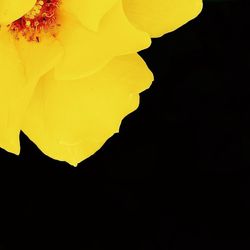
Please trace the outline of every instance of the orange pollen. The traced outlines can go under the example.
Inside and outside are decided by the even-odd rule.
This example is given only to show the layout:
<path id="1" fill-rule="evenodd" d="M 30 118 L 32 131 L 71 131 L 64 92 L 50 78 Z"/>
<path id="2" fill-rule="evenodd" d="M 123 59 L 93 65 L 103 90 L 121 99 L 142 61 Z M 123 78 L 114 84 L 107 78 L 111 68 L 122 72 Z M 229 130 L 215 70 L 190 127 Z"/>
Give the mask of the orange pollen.
<path id="1" fill-rule="evenodd" d="M 60 0 L 37 0 L 35 6 L 27 13 L 22 17 L 15 21 L 11 24 L 9 26 L 10 31 L 14 34 L 17 39 L 19 39 L 20 35 L 24 37 L 29 41 L 35 41 L 39 42 L 42 31 L 43 32 L 49 33 L 54 36 L 56 35 L 56 27 L 60 26 L 57 22 L 57 11 L 59 7 Z"/>

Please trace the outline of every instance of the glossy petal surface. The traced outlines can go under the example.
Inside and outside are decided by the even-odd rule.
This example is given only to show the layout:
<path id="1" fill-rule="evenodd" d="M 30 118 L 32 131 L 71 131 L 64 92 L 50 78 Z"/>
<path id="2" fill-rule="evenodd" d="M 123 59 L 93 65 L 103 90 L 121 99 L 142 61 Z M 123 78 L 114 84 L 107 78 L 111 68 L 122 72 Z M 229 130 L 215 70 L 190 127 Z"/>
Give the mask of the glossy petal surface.
<path id="1" fill-rule="evenodd" d="M 8 24 L 16 20 L 32 9 L 36 2 L 36 0 L 1 0 L 0 3 L 0 24 Z"/>
<path id="2" fill-rule="evenodd" d="M 88 77 L 73 81 L 58 81 L 54 79 L 52 72 L 43 77 L 37 86 L 36 91 L 25 118 L 23 126 L 24 131 L 38 146 L 43 152 L 53 158 L 66 161 L 73 165 L 75 165 L 96 152 L 104 143 L 107 139 L 119 130 L 120 123 L 125 116 L 136 109 L 139 103 L 139 93 L 149 87 L 153 79 L 152 75 L 141 58 L 136 55 L 130 55 L 119 57 L 110 62 L 107 66 L 97 73 Z"/>
<path id="3" fill-rule="evenodd" d="M 124 6 L 125 11 L 129 19 L 139 28 L 149 33 L 153 37 L 157 37 L 161 36 L 166 33 L 170 32 L 178 28 L 195 17 L 199 14 L 202 8 L 202 0 L 123 0 Z"/>

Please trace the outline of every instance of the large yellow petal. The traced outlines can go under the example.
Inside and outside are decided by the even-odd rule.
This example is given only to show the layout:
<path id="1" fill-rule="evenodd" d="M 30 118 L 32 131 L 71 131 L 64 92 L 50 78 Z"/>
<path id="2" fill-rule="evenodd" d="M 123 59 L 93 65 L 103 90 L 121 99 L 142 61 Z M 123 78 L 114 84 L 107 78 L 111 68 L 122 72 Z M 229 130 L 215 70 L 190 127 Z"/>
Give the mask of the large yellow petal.
<path id="1" fill-rule="evenodd" d="M 8 151 L 18 154 L 20 149 L 19 142 L 20 121 L 22 117 L 22 113 L 26 97 L 22 95 L 22 90 L 28 86 L 26 80 L 23 66 L 21 61 L 19 57 L 12 38 L 7 32 L 0 32 L 0 73 L 1 77 L 0 86 L 0 147 L 1 147 Z"/>
<path id="2" fill-rule="evenodd" d="M 123 0 L 124 9 L 130 21 L 136 25 L 140 29 L 149 33 L 153 37 L 158 37 L 168 32 L 170 32 L 178 28 L 195 17 L 199 14 L 202 8 L 202 0 Z"/>
<path id="3" fill-rule="evenodd" d="M 18 154 L 20 149 L 19 144 L 19 136 L 21 120 L 31 98 L 38 79 L 45 73 L 52 69 L 62 54 L 62 50 L 59 43 L 54 40 L 45 40 L 41 43 L 32 42 L 28 42 L 24 39 L 17 40 L 7 31 L 2 31 L 0 34 L 0 68 L 1 72 L 0 93 L 0 99 L 1 103 L 0 108 L 0 115 L 1 119 L 0 128 L 0 146 L 8 151 Z"/>
<path id="4" fill-rule="evenodd" d="M 23 63 L 25 70 L 26 77 L 29 82 L 37 82 L 40 77 L 55 67 L 55 66 L 62 57 L 63 53 L 63 48 L 59 42 L 55 38 L 51 37 L 44 36 L 40 42 L 30 42 L 23 38 L 15 41 L 15 44 L 18 51 L 21 59 Z"/>
<path id="5" fill-rule="evenodd" d="M 119 57 L 111 61 L 107 66 L 97 73 L 85 78 L 73 81 L 55 81 L 53 73 L 48 74 L 42 78 L 37 87 L 35 93 L 24 120 L 23 130 L 36 145 L 47 155 L 55 159 L 68 162 L 73 165 L 75 165 L 96 152 L 104 143 L 107 139 L 119 130 L 120 123 L 125 116 L 136 109 L 139 103 L 139 97 L 138 93 L 149 87 L 153 79 L 152 75 L 141 58 L 135 54 Z"/>
<path id="6" fill-rule="evenodd" d="M 62 4 L 62 8 L 79 19 L 82 23 L 83 25 L 92 30 L 97 31 L 100 22 L 103 17 L 114 5 L 116 3 L 121 0 L 118 0 L 84 0 L 85 1 L 79 0 L 72 0 L 68 1 L 63 1 Z"/>
<path id="7" fill-rule="evenodd" d="M 21 17 L 25 14 L 30 10 L 32 9 L 36 2 L 36 0 L 0 0 L 0 24 L 8 24 L 16 20 Z"/>
<path id="8" fill-rule="evenodd" d="M 62 26 L 60 33 L 58 35 L 58 39 L 63 45 L 65 52 L 64 56 L 56 68 L 55 72 L 57 79 L 77 79 L 94 73 L 110 61 L 114 57 L 118 55 L 122 55 L 136 52 L 149 46 L 151 42 L 150 38 L 147 33 L 139 31 L 132 26 L 127 19 L 123 11 L 121 3 L 119 2 L 107 13 L 100 23 L 100 27 L 98 32 L 94 32 L 87 29 L 78 22 L 65 13 L 61 18 Z"/>

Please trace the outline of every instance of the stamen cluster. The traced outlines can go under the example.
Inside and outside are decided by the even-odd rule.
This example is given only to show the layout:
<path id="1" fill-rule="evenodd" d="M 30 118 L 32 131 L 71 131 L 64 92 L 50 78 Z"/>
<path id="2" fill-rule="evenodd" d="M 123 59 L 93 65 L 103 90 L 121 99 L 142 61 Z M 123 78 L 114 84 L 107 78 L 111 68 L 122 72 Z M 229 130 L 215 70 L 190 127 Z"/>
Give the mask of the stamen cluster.
<path id="1" fill-rule="evenodd" d="M 27 13 L 22 17 L 12 23 L 9 27 L 10 31 L 13 32 L 16 38 L 19 39 L 20 35 L 24 37 L 29 41 L 35 41 L 40 42 L 40 37 L 42 32 L 48 33 L 49 31 L 54 37 L 56 34 L 56 27 L 60 25 L 57 22 L 57 12 L 60 2 L 59 0 L 37 0 L 35 6 Z"/>

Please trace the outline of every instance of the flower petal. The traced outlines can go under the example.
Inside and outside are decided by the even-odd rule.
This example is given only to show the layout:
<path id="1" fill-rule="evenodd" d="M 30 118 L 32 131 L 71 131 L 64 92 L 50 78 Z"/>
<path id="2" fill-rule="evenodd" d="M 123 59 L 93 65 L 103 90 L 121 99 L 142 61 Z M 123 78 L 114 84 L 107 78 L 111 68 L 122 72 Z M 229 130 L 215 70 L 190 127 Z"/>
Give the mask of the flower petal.
<path id="1" fill-rule="evenodd" d="M 1 120 L 0 127 L 0 146 L 8 151 L 18 154 L 20 150 L 19 141 L 19 134 L 21 127 L 21 121 L 31 98 L 37 82 L 41 75 L 52 69 L 59 57 L 63 53 L 59 49 L 59 44 L 57 41 L 57 46 L 51 42 L 35 43 L 30 43 L 23 39 L 19 40 L 15 40 L 10 33 L 5 31 L 6 32 L 1 32 L 0 47 L 0 69 L 1 77 L 0 90 L 1 88 L 0 97 L 1 102 L 0 111 Z"/>
<path id="2" fill-rule="evenodd" d="M 13 41 L 9 33 L 5 32 L 0 32 L 1 39 L 0 40 L 0 72 L 1 76 L 0 87 L 0 98 L 1 102 L 0 109 L 0 147 L 1 147 L 10 152 L 18 154 L 20 150 L 19 141 L 20 121 L 22 117 L 21 113 L 27 98 L 23 94 L 23 89 L 27 88 L 26 80 L 22 63 L 19 57 Z"/>
<path id="3" fill-rule="evenodd" d="M 45 37 L 39 42 L 30 42 L 23 38 L 15 41 L 15 45 L 19 52 L 20 57 L 24 65 L 27 78 L 28 81 L 31 82 L 38 81 L 40 77 L 55 67 L 55 66 L 61 58 L 63 54 L 63 49 L 61 45 L 58 41 L 53 38 Z"/>
<path id="4" fill-rule="evenodd" d="M 8 24 L 16 20 L 32 9 L 36 2 L 36 0 L 1 0 L 0 3 L 0 24 Z"/>
<path id="5" fill-rule="evenodd" d="M 75 165 L 88 157 L 97 151 L 104 143 L 111 136 L 118 131 L 122 119 L 128 114 L 136 109 L 139 103 L 139 97 L 138 93 L 149 87 L 153 79 L 152 75 L 141 58 L 137 55 L 128 55 L 115 58 L 107 66 L 97 73 L 88 77 L 73 81 L 58 81 L 53 78 L 53 73 L 49 73 L 40 81 L 26 115 L 23 126 L 23 131 L 28 135 L 31 140 L 35 142 L 42 151 L 49 156 L 58 160 L 66 161 L 73 165 Z"/>
<path id="6" fill-rule="evenodd" d="M 87 29 L 78 22 L 65 13 L 62 17 L 62 29 L 58 35 L 58 39 L 62 44 L 65 50 L 65 53 L 63 58 L 57 66 L 55 71 L 57 79 L 63 79 L 67 80 L 72 79 L 77 79 L 94 73 L 110 61 L 114 56 L 134 53 L 147 47 L 150 45 L 151 41 L 147 33 L 135 29 L 128 21 L 123 11 L 121 3 L 117 3 L 105 16 L 100 23 L 100 28 L 98 32 L 94 32 Z"/>
<path id="7" fill-rule="evenodd" d="M 195 17 L 199 14 L 202 8 L 202 0 L 144 0 L 123 0 L 124 9 L 130 21 L 136 25 L 140 29 L 149 33 L 153 37 L 158 37 L 168 32 L 171 32 Z"/>
<path id="8" fill-rule="evenodd" d="M 85 1 L 79 0 L 72 0 L 68 1 L 63 1 L 62 4 L 62 8 L 79 19 L 79 20 L 83 25 L 92 30 L 97 31 L 100 21 L 103 17 L 114 5 L 116 3 L 121 0 L 118 0 L 84 0 Z"/>

